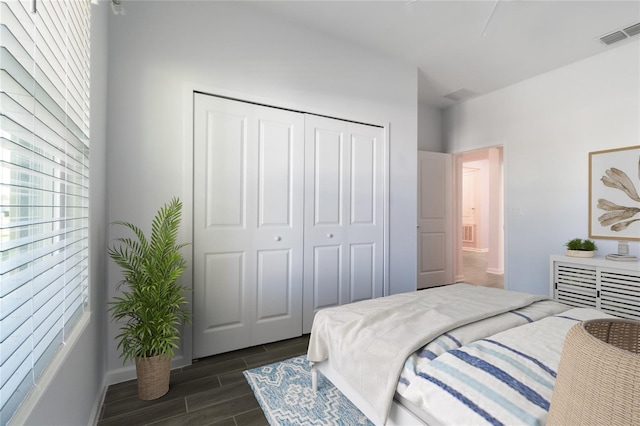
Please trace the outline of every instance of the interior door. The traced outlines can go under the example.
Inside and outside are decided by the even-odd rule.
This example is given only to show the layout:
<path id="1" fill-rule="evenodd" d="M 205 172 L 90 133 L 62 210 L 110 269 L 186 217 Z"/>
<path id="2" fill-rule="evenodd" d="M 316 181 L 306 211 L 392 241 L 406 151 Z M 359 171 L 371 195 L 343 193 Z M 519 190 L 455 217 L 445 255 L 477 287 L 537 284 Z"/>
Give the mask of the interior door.
<path id="1" fill-rule="evenodd" d="M 310 332 L 315 312 L 322 308 L 382 296 L 383 288 L 383 222 L 384 134 L 382 128 L 315 116 L 307 114 L 305 125 L 305 190 L 304 311 L 303 332 Z"/>
<path id="2" fill-rule="evenodd" d="M 453 256 L 453 184 L 452 179 L 453 159 L 450 154 L 418 151 L 418 255 L 418 289 L 453 283 L 454 279 Z"/>
<path id="3" fill-rule="evenodd" d="M 194 100 L 194 191 L 193 243 L 194 291 L 193 304 L 194 358 L 302 335 L 302 279 L 303 219 L 304 115 L 297 113 L 196 93 Z"/>

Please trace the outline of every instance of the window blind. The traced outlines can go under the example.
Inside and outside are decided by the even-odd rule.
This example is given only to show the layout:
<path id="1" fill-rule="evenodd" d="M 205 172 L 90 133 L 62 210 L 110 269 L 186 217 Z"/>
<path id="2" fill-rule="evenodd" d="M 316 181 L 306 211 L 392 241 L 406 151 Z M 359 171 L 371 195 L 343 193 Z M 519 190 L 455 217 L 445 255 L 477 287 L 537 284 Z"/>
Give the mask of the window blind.
<path id="1" fill-rule="evenodd" d="M 87 306 L 88 298 L 89 122 L 90 0 L 39 0 L 35 2 L 11 0 L 0 2 L 0 334 L 0 424 L 6 424 L 35 383 Z"/>

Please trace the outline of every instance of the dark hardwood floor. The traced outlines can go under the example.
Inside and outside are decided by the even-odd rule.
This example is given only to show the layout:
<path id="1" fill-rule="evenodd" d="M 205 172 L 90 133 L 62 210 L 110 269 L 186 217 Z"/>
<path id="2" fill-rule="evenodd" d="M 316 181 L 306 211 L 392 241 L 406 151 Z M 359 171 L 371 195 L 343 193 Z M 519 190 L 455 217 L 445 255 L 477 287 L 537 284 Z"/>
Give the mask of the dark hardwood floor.
<path id="1" fill-rule="evenodd" d="M 172 370 L 169 393 L 154 401 L 143 401 L 137 398 L 137 385 L 135 380 L 108 386 L 97 426 L 120 425 L 203 425 L 236 426 L 264 425 L 268 424 L 242 372 L 247 369 L 258 367 L 306 353 L 309 339 L 309 334 L 298 338 L 253 347 L 197 360 L 191 366 Z"/>

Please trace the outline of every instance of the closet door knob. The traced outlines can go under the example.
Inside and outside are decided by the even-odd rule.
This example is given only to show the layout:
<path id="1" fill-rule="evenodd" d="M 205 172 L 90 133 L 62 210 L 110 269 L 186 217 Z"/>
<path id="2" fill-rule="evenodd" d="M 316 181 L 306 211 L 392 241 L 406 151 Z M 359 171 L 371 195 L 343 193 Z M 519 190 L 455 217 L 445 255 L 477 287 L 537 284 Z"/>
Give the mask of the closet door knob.
<path id="1" fill-rule="evenodd" d="M 327 234 L 328 239 L 329 238 L 333 238 L 334 235 L 332 233 L 328 233 L 330 234 Z"/>
<path id="2" fill-rule="evenodd" d="M 276 236 L 275 238 L 274 236 L 274 240 L 277 241 L 281 241 L 282 238 L 280 236 Z"/>

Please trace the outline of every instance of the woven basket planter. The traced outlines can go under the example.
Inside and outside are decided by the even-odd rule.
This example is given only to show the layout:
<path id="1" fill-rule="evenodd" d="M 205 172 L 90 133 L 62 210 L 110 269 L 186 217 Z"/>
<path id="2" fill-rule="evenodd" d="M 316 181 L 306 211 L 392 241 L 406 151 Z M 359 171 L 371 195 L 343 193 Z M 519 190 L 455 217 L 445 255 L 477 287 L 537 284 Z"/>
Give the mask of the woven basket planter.
<path id="1" fill-rule="evenodd" d="M 162 355 L 151 357 L 136 357 L 136 368 L 138 391 L 138 395 L 141 400 L 153 400 L 161 397 L 167 393 L 169 389 L 170 370 L 171 358 Z"/>
<path id="2" fill-rule="evenodd" d="M 640 322 L 620 319 L 601 319 L 587 321 L 573 326 L 568 333 L 565 340 L 546 425 L 575 425 L 640 425 Z"/>

